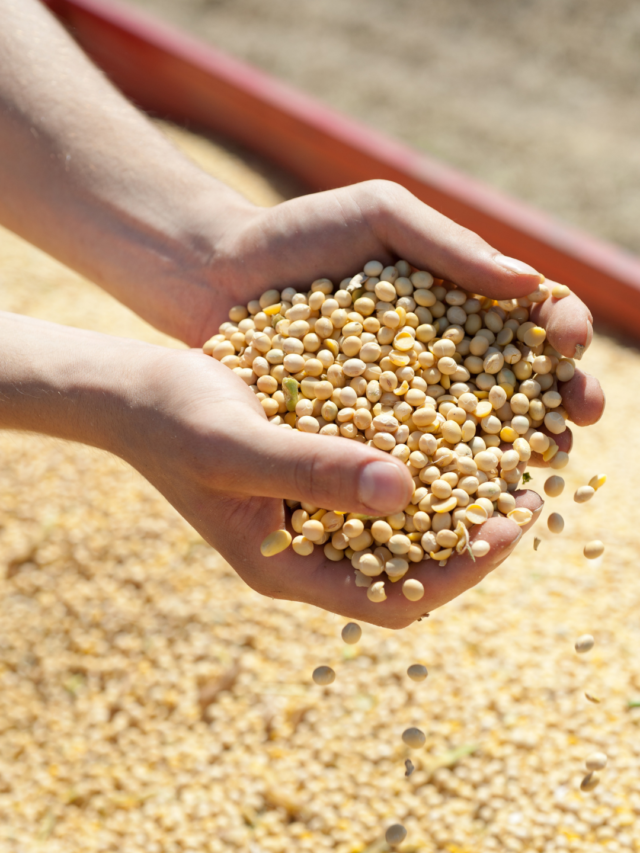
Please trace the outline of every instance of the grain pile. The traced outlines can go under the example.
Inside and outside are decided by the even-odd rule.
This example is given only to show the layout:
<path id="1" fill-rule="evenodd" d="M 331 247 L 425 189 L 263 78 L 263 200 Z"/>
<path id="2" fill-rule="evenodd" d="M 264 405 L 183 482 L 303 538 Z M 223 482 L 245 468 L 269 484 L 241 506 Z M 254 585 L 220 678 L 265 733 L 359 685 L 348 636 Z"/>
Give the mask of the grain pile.
<path id="1" fill-rule="evenodd" d="M 541 284 L 527 298 L 497 301 L 471 294 L 399 259 L 392 267 L 372 259 L 355 276 L 344 279 L 338 286 L 325 277 L 312 282 L 308 292 L 270 289 L 246 306 L 236 306 L 202 349 L 240 377 L 256 395 L 271 424 L 308 433 L 343 437 L 381 449 L 405 464 L 413 480 L 413 498 L 403 511 L 384 517 L 347 513 L 287 499 L 295 538 L 285 529 L 270 532 L 261 545 L 262 556 L 273 557 L 291 545 L 297 554 L 308 557 L 321 545 L 327 559 L 338 563 L 347 557 L 355 571 L 355 586 L 367 587 L 367 598 L 378 604 L 386 600 L 385 581 L 398 582 L 406 576 L 411 566 L 431 559 L 443 568 L 455 553 L 483 557 L 491 550 L 479 529 L 490 517 L 507 517 L 522 527 L 532 521 L 532 510 L 516 506 L 515 492 L 534 453 L 553 468 L 564 468 L 570 459 L 554 439 L 568 429 L 560 385 L 575 376 L 575 360 L 564 358 L 546 340 L 546 330 L 531 320 L 531 310 L 552 296 L 560 300 L 571 294 L 567 286 Z M 408 600 L 419 601 L 425 593 L 421 581 L 407 577 L 401 588 Z M 590 485 L 579 488 L 575 499 L 584 502 L 596 493 Z"/>
<path id="2" fill-rule="evenodd" d="M 262 598 L 248 589 L 152 489 L 123 463 L 93 450 L 32 436 L 0 435 L 0 851 L 170 853 L 240 850 L 251 853 L 332 850 L 348 853 L 383 853 L 385 830 L 399 822 L 409 831 L 399 851 L 482 853 L 486 851 L 640 851 L 638 774 L 640 710 L 628 705 L 639 699 L 640 585 L 637 569 L 640 529 L 632 513 L 640 498 L 637 448 L 621 436 L 640 416 L 638 397 L 630 393 L 640 370 L 640 354 L 598 336 L 583 362 L 602 378 L 609 404 L 602 422 L 577 434 L 564 492 L 544 508 L 564 515 L 565 531 L 556 537 L 541 522 L 534 531 L 541 541 L 536 554 L 529 532 L 507 564 L 455 602 L 399 633 L 364 626 L 360 642 L 347 646 L 340 636 L 345 621 L 307 606 Z M 158 336 L 94 288 L 2 231 L 0 241 L 3 306 L 156 340 Z M 609 757 L 598 788 L 580 792 L 586 760 L 597 751 Z M 585 505 L 574 504 L 573 492 L 602 470 L 608 483 Z M 332 666 L 337 678 L 328 688 L 315 685 L 310 676 L 318 663 Z M 426 733 L 425 747 L 409 752 L 401 733 L 415 725 Z M 607 544 L 605 555 L 589 562 L 581 553 L 585 542 L 598 538 Z M 587 632 L 596 638 L 592 652 L 577 656 L 573 642 Z M 416 683 L 405 672 L 414 663 L 428 667 L 427 679 Z M 532 486 L 542 493 L 546 474 L 534 471 Z M 416 770 L 404 776 L 408 757 Z"/>

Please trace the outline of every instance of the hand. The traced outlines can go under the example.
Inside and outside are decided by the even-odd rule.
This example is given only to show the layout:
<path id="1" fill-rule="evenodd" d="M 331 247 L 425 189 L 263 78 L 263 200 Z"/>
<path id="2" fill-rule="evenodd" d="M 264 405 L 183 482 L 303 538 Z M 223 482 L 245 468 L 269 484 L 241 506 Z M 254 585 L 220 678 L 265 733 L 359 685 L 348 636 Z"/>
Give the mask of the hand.
<path id="1" fill-rule="evenodd" d="M 186 161 L 94 68 L 36 0 L 0 0 L 4 26 L 0 31 L 4 73 L 0 77 L 0 161 L 0 222 L 97 282 L 159 328 L 199 347 L 215 330 L 233 304 L 245 303 L 270 287 L 305 286 L 321 275 L 338 281 L 372 258 L 388 262 L 397 256 L 475 292 L 500 298 L 526 295 L 536 288 L 540 276 L 531 268 L 499 254 L 479 238 L 429 208 L 395 183 L 376 181 L 292 200 L 269 210 L 257 209 Z M 266 594 L 309 601 L 331 610 L 397 627 L 462 592 L 506 556 L 521 531 L 508 519 L 491 519 L 481 531 L 492 546 L 488 556 L 474 564 L 458 556 L 441 572 L 428 563 L 418 570 L 426 585 L 426 597 L 416 605 L 405 601 L 395 587 L 383 605 L 373 605 L 352 584 L 352 571 L 318 557 L 300 558 L 291 553 L 268 561 L 259 556 L 259 542 L 284 519 L 281 498 L 295 498 L 356 511 L 366 507 L 379 475 L 393 506 L 376 508 L 384 513 L 404 508 L 412 486 L 406 469 L 381 452 L 346 441 L 281 430 L 266 423 L 259 405 L 239 379 L 201 354 L 170 353 L 74 334 L 75 348 L 65 348 L 68 332 L 42 328 L 42 334 L 2 318 L 12 337 L 0 336 L 1 426 L 45 432 L 115 450 L 140 469 L 253 586 Z M 549 327 L 549 341 L 566 356 L 588 345 L 592 336 L 590 315 L 578 299 L 572 298 L 536 309 Z M 593 423 L 602 412 L 603 398 L 596 381 L 578 374 L 562 389 L 568 414 L 577 424 Z M 35 39 L 46 62 L 26 62 Z M 536 510 L 538 498 L 527 492 L 518 499 Z M 115 352 L 125 350 L 134 354 L 115 368 Z M 135 391 L 122 407 L 122 387 Z"/>
<path id="2" fill-rule="evenodd" d="M 293 286 L 306 290 L 315 278 L 328 277 L 336 283 L 358 272 L 370 258 L 390 263 L 400 257 L 440 278 L 451 280 L 469 291 L 499 299 L 526 296 L 537 288 L 541 275 L 523 262 L 504 257 L 476 234 L 460 226 L 423 203 L 400 185 L 385 181 L 369 182 L 294 199 L 274 207 L 246 209 L 223 240 L 215 266 L 210 270 L 208 287 L 199 293 L 198 326 L 193 326 L 188 338 L 196 346 L 218 331 L 232 305 L 245 304 L 269 289 Z M 561 300 L 551 298 L 534 308 L 530 318 L 546 327 L 550 344 L 565 357 L 581 357 L 593 339 L 593 316 L 581 300 L 573 294 Z M 603 415 L 604 396 L 597 380 L 577 370 L 573 379 L 561 388 L 571 420 L 581 426 L 594 423 Z M 562 450 L 570 449 L 571 434 L 568 430 L 557 442 Z"/>
<path id="3" fill-rule="evenodd" d="M 419 602 L 409 602 L 401 593 L 401 584 L 387 584 L 388 600 L 378 605 L 369 601 L 364 588 L 355 588 L 355 573 L 348 560 L 330 563 L 319 548 L 309 557 L 298 556 L 290 549 L 272 558 L 263 558 L 259 548 L 266 535 L 286 523 L 283 498 L 368 514 L 389 514 L 405 507 L 414 489 L 405 465 L 385 453 L 351 441 L 286 430 L 266 422 L 263 410 L 252 391 L 228 368 L 196 351 L 181 352 L 147 348 L 138 361 L 131 387 L 137 413 L 127 415 L 118 431 L 122 441 L 114 450 L 135 466 L 230 564 L 253 589 L 270 597 L 304 601 L 351 618 L 399 629 L 472 587 L 510 554 L 522 531 L 509 519 L 491 519 L 473 534 L 491 543 L 490 554 L 473 562 L 469 556 L 451 558 L 444 569 L 431 561 L 412 567 L 412 575 L 423 581 L 426 596 Z M 533 492 L 517 493 L 517 506 L 527 506 L 538 517 L 543 501 Z"/>

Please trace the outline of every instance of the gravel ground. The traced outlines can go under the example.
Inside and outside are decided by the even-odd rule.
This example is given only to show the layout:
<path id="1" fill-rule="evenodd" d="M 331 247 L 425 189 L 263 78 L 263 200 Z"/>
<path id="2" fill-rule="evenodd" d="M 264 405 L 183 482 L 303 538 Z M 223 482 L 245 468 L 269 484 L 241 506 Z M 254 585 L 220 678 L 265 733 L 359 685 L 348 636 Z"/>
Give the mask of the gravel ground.
<path id="1" fill-rule="evenodd" d="M 428 0 L 315 0 L 125 0 L 131 4 L 153 12 L 217 46 L 268 71 L 378 129 L 399 138 L 557 216 L 640 253 L 640 109 L 640 5 L 634 0 L 519 0 Z"/>
<path id="2" fill-rule="evenodd" d="M 251 591 L 145 481 L 123 463 L 96 450 L 35 436 L 0 433 L 0 853 L 92 853 L 98 851 L 137 853 L 257 853 L 332 850 L 341 853 L 383 853 L 385 827 L 400 819 L 409 831 L 402 853 L 560 853 L 639 853 L 638 739 L 640 684 L 638 664 L 640 588 L 637 566 L 640 531 L 629 516 L 640 499 L 637 445 L 626 439 L 640 416 L 638 397 L 630 392 L 640 369 L 640 353 L 597 335 L 585 366 L 601 377 L 610 402 L 604 420 L 589 430 L 578 429 L 564 495 L 546 504 L 566 517 L 565 534 L 553 537 L 540 523 L 541 548 L 534 554 L 530 532 L 507 564 L 459 599 L 399 633 L 365 626 L 360 644 L 346 647 L 339 638 L 344 620 L 311 607 L 266 599 Z M 171 345 L 103 292 L 6 232 L 0 230 L 0 308 Z M 277 191 L 226 151 L 172 132 L 204 164 L 264 205 L 278 200 Z M 579 791 L 585 757 L 597 748 L 610 756 L 599 787 L 590 795 Z M 610 478 L 592 502 L 579 506 L 570 499 L 575 487 L 602 470 Z M 408 753 L 400 734 L 409 725 L 419 725 L 428 736 L 424 750 Z M 312 683 L 311 672 L 320 663 L 335 667 L 337 682 L 323 690 Z M 598 537 L 608 546 L 603 557 L 589 563 L 581 555 L 583 542 Z M 574 654 L 574 639 L 593 632 L 597 645 L 587 656 Z M 428 666 L 428 681 L 415 685 L 404 673 L 413 662 Z M 417 770 L 405 779 L 404 761 L 410 753 Z M 534 486 L 540 490 L 544 477 L 534 471 Z M 603 701 L 589 704 L 585 690 Z"/>

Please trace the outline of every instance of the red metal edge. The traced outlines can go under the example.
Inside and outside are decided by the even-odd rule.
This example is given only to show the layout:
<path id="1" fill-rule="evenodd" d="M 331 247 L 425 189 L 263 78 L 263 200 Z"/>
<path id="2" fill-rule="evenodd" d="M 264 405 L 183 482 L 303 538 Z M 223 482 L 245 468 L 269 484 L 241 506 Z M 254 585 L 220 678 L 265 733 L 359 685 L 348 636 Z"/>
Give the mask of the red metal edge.
<path id="1" fill-rule="evenodd" d="M 228 137 L 276 163 L 314 189 L 325 189 L 378 177 L 402 183 L 420 199 L 481 236 L 503 252 L 528 262 L 552 279 L 567 283 L 589 306 L 597 318 L 637 338 L 640 327 L 640 258 L 617 247 L 592 237 L 443 164 L 346 117 L 256 69 L 113 0 L 43 0 L 68 27 L 88 54 L 131 99 L 144 109 L 178 121 L 189 122 Z"/>

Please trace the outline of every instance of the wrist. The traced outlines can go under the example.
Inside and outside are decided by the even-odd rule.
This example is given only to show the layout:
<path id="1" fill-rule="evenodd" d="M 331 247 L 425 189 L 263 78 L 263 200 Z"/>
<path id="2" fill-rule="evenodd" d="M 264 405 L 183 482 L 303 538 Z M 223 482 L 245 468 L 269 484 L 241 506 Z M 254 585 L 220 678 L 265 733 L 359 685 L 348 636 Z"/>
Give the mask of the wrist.
<path id="1" fill-rule="evenodd" d="M 150 358 L 158 348 L 148 344 L 58 325 L 17 315 L 0 312 L 0 428 L 41 433 L 94 446 L 125 457 L 128 426 L 140 392 L 139 364 Z"/>

